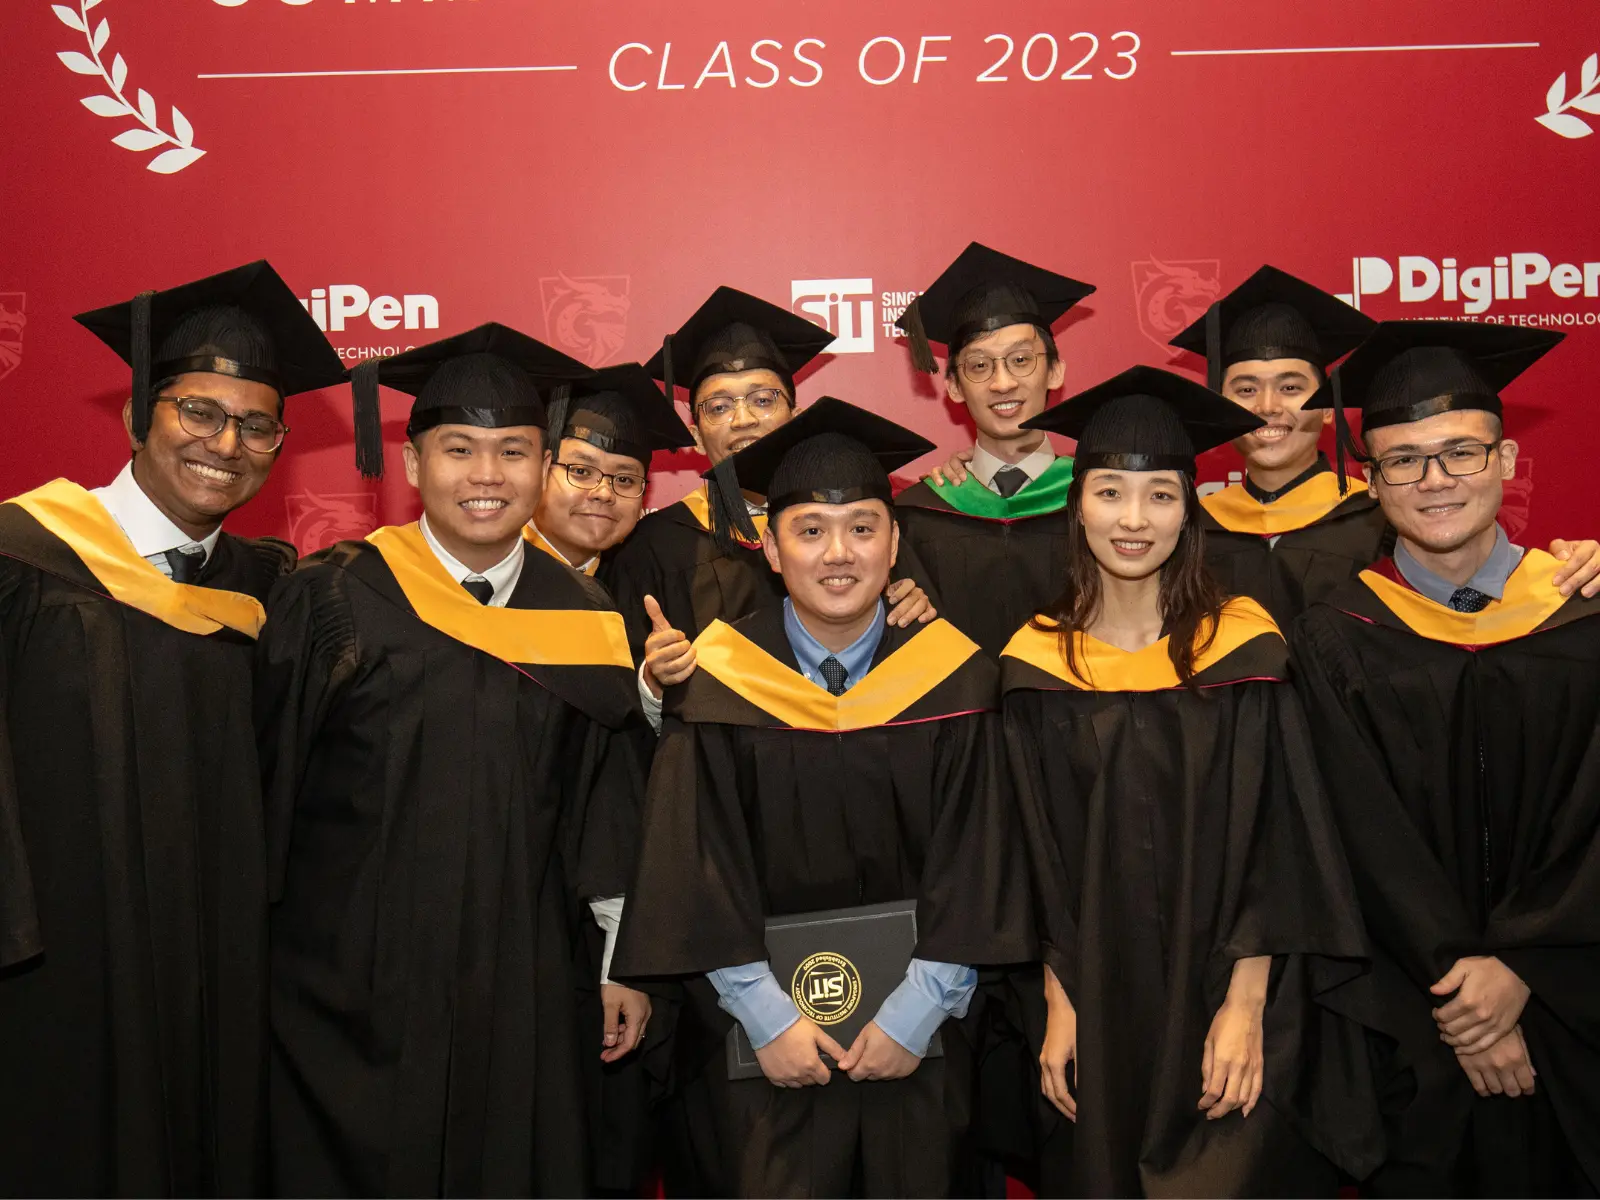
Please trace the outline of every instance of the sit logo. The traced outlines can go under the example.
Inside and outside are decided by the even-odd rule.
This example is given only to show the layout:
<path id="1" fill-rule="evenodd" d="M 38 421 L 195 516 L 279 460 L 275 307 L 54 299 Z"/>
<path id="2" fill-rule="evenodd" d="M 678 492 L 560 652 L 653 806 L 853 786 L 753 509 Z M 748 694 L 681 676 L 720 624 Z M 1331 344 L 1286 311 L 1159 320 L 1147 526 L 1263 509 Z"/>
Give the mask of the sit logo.
<path id="1" fill-rule="evenodd" d="M 836 335 L 824 352 L 833 354 L 872 353 L 875 347 L 873 300 L 873 284 L 870 278 L 823 279 L 795 280 L 791 282 L 791 310 Z"/>

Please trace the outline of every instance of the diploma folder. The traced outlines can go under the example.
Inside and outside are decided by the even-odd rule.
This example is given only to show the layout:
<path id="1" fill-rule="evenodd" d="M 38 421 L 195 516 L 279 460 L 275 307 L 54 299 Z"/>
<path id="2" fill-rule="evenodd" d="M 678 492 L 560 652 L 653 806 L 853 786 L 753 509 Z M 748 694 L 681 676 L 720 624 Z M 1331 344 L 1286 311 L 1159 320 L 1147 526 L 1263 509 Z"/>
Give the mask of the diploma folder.
<path id="1" fill-rule="evenodd" d="M 769 964 L 780 986 L 786 989 L 797 1006 L 846 1050 L 904 978 L 917 941 L 916 901 L 904 900 L 875 905 L 772 917 L 766 922 L 765 937 Z M 728 1079 L 740 1080 L 764 1076 L 744 1028 L 736 1020 L 726 1040 Z M 925 1058 L 943 1054 L 939 1033 L 934 1034 Z"/>

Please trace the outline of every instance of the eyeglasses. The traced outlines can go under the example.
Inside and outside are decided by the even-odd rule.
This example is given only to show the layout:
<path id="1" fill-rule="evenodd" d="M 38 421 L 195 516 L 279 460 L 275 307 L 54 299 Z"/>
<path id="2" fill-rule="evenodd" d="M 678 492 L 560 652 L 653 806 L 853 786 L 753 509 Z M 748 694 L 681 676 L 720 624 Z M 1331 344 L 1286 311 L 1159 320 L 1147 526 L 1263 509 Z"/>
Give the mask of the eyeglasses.
<path id="1" fill-rule="evenodd" d="M 222 434 L 230 422 L 237 424 L 239 440 L 246 449 L 263 454 L 275 452 L 281 445 L 289 427 L 265 414 L 253 413 L 240 417 L 229 413 L 214 401 L 199 397 L 158 397 L 153 403 L 172 403 L 176 406 L 180 425 L 192 437 L 207 440 Z"/>
<path id="2" fill-rule="evenodd" d="M 996 364 L 1003 361 L 1009 374 L 1016 378 L 1026 378 L 1034 372 L 1043 354 L 1031 349 L 1019 349 L 1000 356 L 995 356 L 978 353 L 961 356 L 958 364 L 960 372 L 969 382 L 978 383 L 987 382 L 995 372 Z"/>
<path id="3" fill-rule="evenodd" d="M 1430 462 L 1436 462 L 1446 474 L 1455 477 L 1471 476 L 1482 472 L 1487 468 L 1491 454 L 1501 443 L 1497 441 L 1489 444 L 1472 442 L 1460 443 L 1433 455 L 1411 454 L 1396 454 L 1375 460 L 1375 464 L 1384 483 L 1393 486 L 1404 486 L 1419 483 L 1425 478 Z"/>
<path id="4" fill-rule="evenodd" d="M 581 490 L 595 490 L 605 481 L 609 481 L 613 493 L 620 498 L 638 498 L 644 495 L 646 488 L 645 476 L 628 473 L 607 473 L 587 464 L 557 462 L 552 465 L 563 467 L 569 484 Z"/>
<path id="5" fill-rule="evenodd" d="M 718 395 L 710 397 L 700 403 L 698 409 L 700 419 L 711 425 L 720 425 L 731 421 L 736 411 L 742 404 L 758 419 L 765 418 L 780 402 L 788 404 L 788 397 L 782 390 L 774 388 L 758 388 L 741 397 Z"/>

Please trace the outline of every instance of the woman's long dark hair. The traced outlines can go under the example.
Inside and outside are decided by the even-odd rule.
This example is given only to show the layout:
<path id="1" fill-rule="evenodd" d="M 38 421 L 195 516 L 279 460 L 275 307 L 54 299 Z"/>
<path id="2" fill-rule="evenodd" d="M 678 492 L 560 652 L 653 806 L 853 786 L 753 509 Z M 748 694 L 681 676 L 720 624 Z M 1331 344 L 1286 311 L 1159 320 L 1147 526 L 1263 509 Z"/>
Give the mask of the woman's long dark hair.
<path id="1" fill-rule="evenodd" d="M 1187 473 L 1178 472 L 1184 505 L 1184 521 L 1173 552 L 1160 569 L 1158 600 L 1164 635 L 1169 636 L 1168 656 L 1182 684 L 1189 686 L 1195 674 L 1195 661 L 1213 642 L 1226 596 L 1204 566 L 1204 532 L 1200 524 L 1200 502 L 1192 479 Z M 1074 634 L 1085 631 L 1097 616 L 1102 599 L 1101 566 L 1088 544 L 1081 517 L 1084 481 L 1088 471 L 1073 477 L 1067 497 L 1068 546 L 1064 589 L 1060 596 L 1031 620 L 1032 628 L 1060 633 L 1064 658 L 1072 674 L 1089 683 L 1078 660 Z"/>

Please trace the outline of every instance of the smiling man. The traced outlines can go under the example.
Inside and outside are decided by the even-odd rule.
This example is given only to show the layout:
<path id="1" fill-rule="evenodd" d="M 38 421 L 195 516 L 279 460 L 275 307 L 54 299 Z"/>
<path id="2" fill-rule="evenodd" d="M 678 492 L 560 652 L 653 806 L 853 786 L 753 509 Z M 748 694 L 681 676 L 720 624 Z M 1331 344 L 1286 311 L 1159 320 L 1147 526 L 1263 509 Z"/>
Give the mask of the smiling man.
<path id="1" fill-rule="evenodd" d="M 624 625 L 599 587 L 525 541 L 547 467 L 544 395 L 590 374 L 584 366 L 514 330 L 491 324 L 355 370 L 357 460 L 368 475 L 383 472 L 378 382 L 414 395 L 403 462 L 423 508 L 421 520 L 338 545 L 310 559 L 280 587 L 258 648 L 256 707 L 266 794 L 271 894 L 271 1145 L 274 1188 L 283 1195 L 585 1194 L 588 1190 L 581 1053 L 615 1061 L 635 1047 L 650 1010 L 645 996 L 599 978 L 606 1019 L 575 1047 L 579 983 L 573 971 L 579 903 L 620 902 L 629 875 L 642 772 L 621 729 L 638 708 Z"/>
<path id="2" fill-rule="evenodd" d="M 1561 594 L 1554 557 L 1513 545 L 1496 520 L 1519 447 L 1505 436 L 1500 392 L 1561 339 L 1561 334 L 1463 322 L 1386 322 L 1336 372 L 1343 398 L 1362 409 L 1368 483 L 1397 534 L 1395 552 L 1303 614 L 1290 645 L 1374 949 L 1374 993 L 1366 1023 L 1388 1035 L 1374 1050 L 1390 1158 L 1367 1185 L 1373 1195 L 1593 1195 L 1600 1184 L 1600 1146 L 1593 1121 L 1600 1097 L 1600 822 L 1600 602 Z"/>
<path id="3" fill-rule="evenodd" d="M 997 774 L 996 669 L 975 644 L 941 619 L 906 631 L 888 624 L 882 595 L 900 543 L 888 473 L 933 448 L 912 432 L 838 400 L 824 397 L 782 429 L 734 456 L 737 484 L 768 498 L 763 554 L 787 597 L 734 622 L 714 621 L 695 641 L 701 665 L 687 684 L 670 690 L 648 796 L 639 873 L 617 948 L 618 977 L 691 976 L 679 1058 L 690 1084 L 688 1135 L 703 1168 L 705 1194 L 749 1196 L 834 1195 L 936 1196 L 948 1194 L 969 1112 L 972 1050 L 960 1025 L 976 982 L 972 963 L 1013 962 L 1033 956 L 1019 844 Z M 764 923 L 805 914 L 822 951 L 877 904 L 915 912 L 898 959 L 872 948 L 849 961 L 860 986 L 848 995 L 876 997 L 853 1037 L 835 1040 L 856 1006 L 803 1014 L 808 995 L 794 967 L 775 977 Z M 724 1047 L 737 1021 L 755 1077 L 736 1077 L 745 1052 Z"/>
<path id="4" fill-rule="evenodd" d="M 1058 591 L 1066 543 L 1063 509 L 1072 474 L 1072 459 L 1057 456 L 1045 432 L 1023 427 L 1045 409 L 1050 393 L 1062 385 L 1065 371 L 1051 326 L 1095 288 L 973 242 L 906 310 L 897 323 L 909 332 L 914 365 L 932 374 L 936 368 L 929 341 L 943 342 L 949 350 L 944 389 L 950 402 L 964 406 L 975 428 L 975 446 L 945 468 L 956 483 L 934 478 L 904 490 L 897 499 L 907 550 L 946 617 L 996 657 L 1017 627 Z"/>
<path id="5" fill-rule="evenodd" d="M 133 388 L 122 415 L 132 459 L 112 483 L 92 492 L 60 479 L 0 505 L 0 662 L 6 702 L 0 736 L 0 1089 L 0 1154 L 7 1190 L 19 1195 L 246 1194 L 262 1191 L 266 883 L 258 767 L 250 718 L 252 647 L 271 585 L 295 563 L 292 546 L 224 533 L 223 520 L 262 488 L 283 444 L 286 396 L 342 382 L 340 359 L 272 267 L 259 262 L 77 317 L 133 368 Z"/>
<path id="6" fill-rule="evenodd" d="M 536 512 L 528 527 L 529 540 L 572 568 L 594 576 L 601 554 L 629 538 L 642 513 L 651 459 L 655 450 L 672 450 L 694 444 L 688 431 L 643 367 L 630 362 L 603 369 L 592 380 L 576 385 L 570 405 L 558 401 L 551 409 L 553 455 Z"/>

